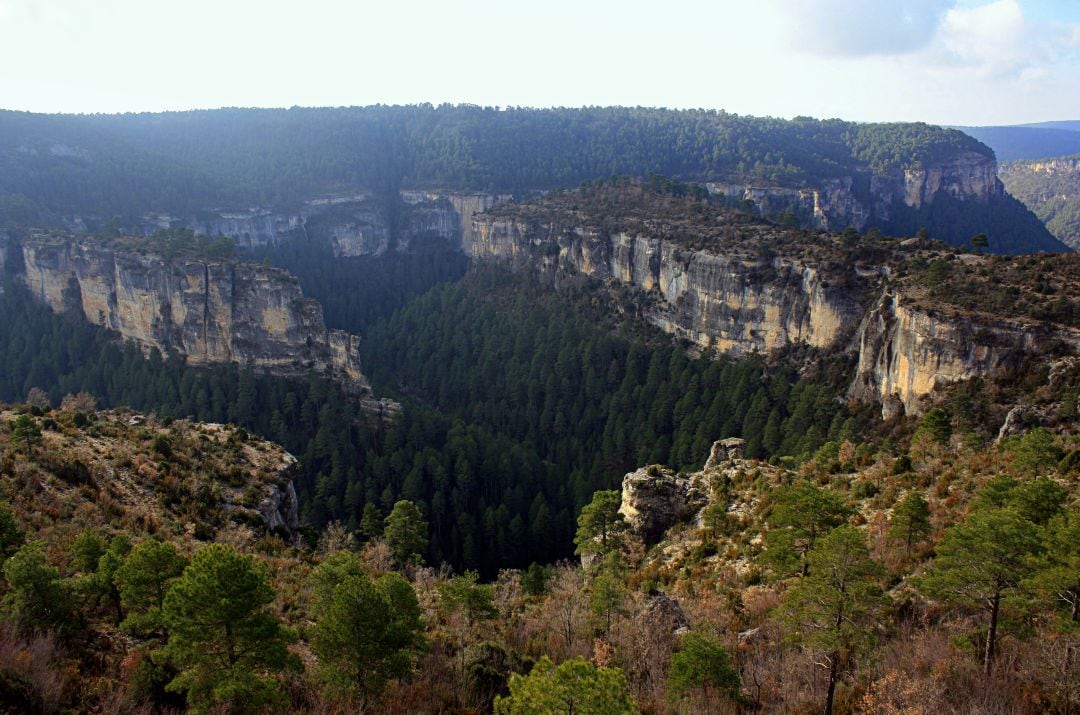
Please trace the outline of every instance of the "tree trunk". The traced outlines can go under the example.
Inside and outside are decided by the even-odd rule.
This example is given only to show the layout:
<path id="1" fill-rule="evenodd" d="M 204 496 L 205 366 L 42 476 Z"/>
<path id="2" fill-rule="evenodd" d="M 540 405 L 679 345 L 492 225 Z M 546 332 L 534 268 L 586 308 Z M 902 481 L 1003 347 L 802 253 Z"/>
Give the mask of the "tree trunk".
<path id="1" fill-rule="evenodd" d="M 110 599 L 115 610 L 116 622 L 118 626 L 122 622 L 124 617 L 120 595 L 118 591 L 115 587 L 112 587 L 110 591 Z"/>
<path id="2" fill-rule="evenodd" d="M 995 651 L 996 637 L 996 632 L 998 623 L 1001 597 L 1001 591 L 999 587 L 995 592 L 991 601 L 991 611 L 984 656 L 984 673 L 988 678 L 991 673 L 993 659 Z"/>
<path id="3" fill-rule="evenodd" d="M 824 715 L 832 715 L 833 711 L 835 693 L 838 669 L 839 651 L 836 651 L 829 655 L 830 662 L 829 681 L 828 685 L 827 698 L 824 711 Z"/>

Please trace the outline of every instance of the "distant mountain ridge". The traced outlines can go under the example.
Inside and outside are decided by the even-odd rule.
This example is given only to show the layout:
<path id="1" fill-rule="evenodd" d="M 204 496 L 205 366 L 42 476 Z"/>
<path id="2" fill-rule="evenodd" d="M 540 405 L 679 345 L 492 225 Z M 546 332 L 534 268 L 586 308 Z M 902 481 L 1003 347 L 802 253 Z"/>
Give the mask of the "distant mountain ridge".
<path id="1" fill-rule="evenodd" d="M 97 231 L 118 216 L 131 227 L 155 211 L 188 218 L 206 210 L 266 208 L 288 213 L 314 197 L 369 191 L 379 202 L 391 243 L 397 239 L 402 190 L 434 190 L 519 194 L 568 187 L 613 175 L 647 176 L 653 173 L 720 186 L 725 196 L 762 203 L 769 213 L 790 213 L 805 226 L 831 229 L 876 227 L 889 234 L 912 234 L 924 226 L 934 236 L 960 246 L 978 231 L 991 234 L 991 249 L 1009 253 L 1065 250 L 1026 209 L 1006 196 L 995 178 L 996 166 L 992 150 L 964 133 L 919 123 L 866 125 L 838 120 L 754 118 L 714 111 L 631 108 L 532 109 L 418 105 L 284 110 L 232 109 L 176 113 L 78 116 L 0 112 L 0 222 L 50 222 Z"/>
<path id="2" fill-rule="evenodd" d="M 1080 120 L 1046 122 L 1034 124 L 1009 126 L 958 126 L 952 127 L 978 140 L 993 149 L 999 161 L 1031 160 L 1064 155 L 1080 152 Z"/>

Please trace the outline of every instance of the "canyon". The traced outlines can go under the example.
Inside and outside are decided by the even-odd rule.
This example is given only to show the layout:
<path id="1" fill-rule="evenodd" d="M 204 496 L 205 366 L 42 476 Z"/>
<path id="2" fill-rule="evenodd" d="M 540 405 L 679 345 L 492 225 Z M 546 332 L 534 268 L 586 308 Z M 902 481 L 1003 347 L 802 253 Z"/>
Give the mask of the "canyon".
<path id="1" fill-rule="evenodd" d="M 644 321 L 698 348 L 737 355 L 773 353 L 800 345 L 826 352 L 852 352 L 858 368 L 848 393 L 853 398 L 883 402 L 883 416 L 923 411 L 925 399 L 939 387 L 976 376 L 995 375 L 1021 366 L 1028 358 L 1051 359 L 1050 352 L 1080 353 L 1080 331 L 1075 326 L 1014 316 L 997 316 L 958 308 L 943 300 L 928 300 L 925 289 L 915 281 L 897 277 L 906 259 L 943 260 L 950 255 L 935 243 L 883 241 L 868 260 L 845 255 L 840 238 L 823 234 L 811 237 L 764 224 L 704 226 L 654 213 L 630 218 L 593 213 L 574 198 L 535 207 L 506 206 L 475 218 L 471 257 L 537 273 L 554 284 L 585 277 L 604 287 L 617 305 L 638 304 Z M 987 262 L 989 257 L 968 255 L 967 262 Z"/>

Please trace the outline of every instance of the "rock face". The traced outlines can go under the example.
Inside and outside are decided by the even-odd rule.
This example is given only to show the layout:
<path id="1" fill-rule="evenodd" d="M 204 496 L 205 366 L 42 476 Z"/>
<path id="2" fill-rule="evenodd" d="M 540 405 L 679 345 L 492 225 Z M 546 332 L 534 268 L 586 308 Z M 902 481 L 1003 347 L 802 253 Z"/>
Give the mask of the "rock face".
<path id="1" fill-rule="evenodd" d="M 981 375 L 992 375 L 1004 369 L 1018 367 L 1026 357 L 1043 353 L 1054 346 L 1065 344 L 1074 352 L 1080 350 L 1080 331 L 1041 323 L 979 317 L 965 320 L 956 316 L 938 316 L 926 310 L 907 306 L 903 295 L 886 291 L 868 314 L 859 332 L 857 376 L 849 394 L 857 399 L 880 399 L 885 406 L 883 416 L 888 418 L 898 413 L 894 400 L 900 401 L 906 413 L 919 413 L 919 399 L 941 385 Z"/>
<path id="2" fill-rule="evenodd" d="M 263 497 L 259 500 L 257 508 L 267 530 L 271 532 L 284 533 L 294 539 L 299 529 L 298 506 L 298 501 L 293 482 L 290 478 L 283 486 L 279 484 L 271 485 L 266 489 Z"/>
<path id="3" fill-rule="evenodd" d="M 148 349 L 175 350 L 193 365 L 235 362 L 290 376 L 315 369 L 335 377 L 362 399 L 372 399 L 370 386 L 360 370 L 359 337 L 325 327 L 320 303 L 303 296 L 298 281 L 284 270 L 230 260 L 166 259 L 154 254 L 106 247 L 87 240 L 38 236 L 22 242 L 23 279 L 33 294 L 55 311 L 79 314 L 91 323 L 110 329 Z"/>
<path id="4" fill-rule="evenodd" d="M 160 228 L 184 227 L 209 236 L 231 236 L 240 248 L 249 249 L 292 243 L 328 245 L 337 257 L 378 256 L 392 250 L 407 250 L 417 236 L 424 234 L 435 235 L 454 246 L 468 247 L 473 242 L 472 219 L 474 215 L 510 199 L 510 195 L 419 190 L 402 190 L 397 202 L 368 193 L 309 200 L 297 209 L 260 207 L 240 210 L 208 210 L 189 216 L 151 214 L 145 215 L 138 230 L 147 235 Z"/>
<path id="5" fill-rule="evenodd" d="M 1080 154 L 1071 156 L 1037 160 L 1007 162 L 1000 166 L 999 173 L 1005 187 L 1043 222 L 1054 236 L 1075 250 L 1080 250 Z"/>
<path id="6" fill-rule="evenodd" d="M 853 275 L 848 269 L 833 276 L 833 268 L 785 258 L 762 260 L 743 255 L 722 255 L 705 251 L 684 249 L 673 241 L 650 236 L 620 232 L 609 235 L 597 230 L 534 224 L 521 220 L 481 217 L 475 221 L 476 238 L 471 254 L 474 258 L 499 260 L 518 266 L 532 266 L 556 276 L 578 274 L 635 288 L 651 298 L 645 313 L 646 320 L 661 329 L 703 347 L 738 354 L 766 352 L 792 344 L 832 347 L 855 330 L 864 314 L 859 300 L 877 277 Z"/>
<path id="7" fill-rule="evenodd" d="M 639 222 L 644 228 L 631 233 L 623 229 L 603 230 L 573 214 L 531 214 L 503 210 L 475 217 L 471 257 L 501 263 L 515 270 L 531 270 L 555 285 L 587 275 L 607 288 L 621 309 L 631 305 L 653 326 L 699 346 L 733 354 L 768 353 L 792 346 L 857 351 L 858 373 L 850 392 L 852 397 L 884 401 L 888 415 L 897 414 L 897 402 L 909 413 L 920 412 L 920 399 L 937 386 L 1018 366 L 1028 356 L 1063 344 L 1072 351 L 1080 350 L 1080 333 L 1064 326 L 916 308 L 895 285 L 888 262 L 850 266 L 812 248 L 771 257 L 752 252 L 753 236 L 726 249 L 694 248 L 694 237 L 670 237 L 683 230 L 648 220 Z M 974 187 L 964 183 L 965 174 L 927 174 L 924 181 L 949 191 L 985 189 L 972 168 Z"/>
<path id="8" fill-rule="evenodd" d="M 661 539 L 665 531 L 678 522 L 688 519 L 706 505 L 707 497 L 690 479 L 678 476 L 669 469 L 655 465 L 626 474 L 622 483 L 622 500 L 619 510 L 635 535 L 648 545 L 655 543 Z"/>
<path id="9" fill-rule="evenodd" d="M 774 216 L 793 210 L 804 226 L 826 230 L 840 230 L 849 226 L 862 230 L 869 224 L 887 225 L 899 207 L 920 209 L 933 203 L 940 194 L 956 199 L 983 203 L 1004 196 L 1004 189 L 996 174 L 997 168 L 995 159 L 973 152 L 961 152 L 947 162 L 915 169 L 892 168 L 883 173 L 825 179 L 814 185 L 795 188 L 752 182 L 710 182 L 705 185 L 711 193 L 739 201 L 751 200 L 765 214 Z"/>
<path id="10" fill-rule="evenodd" d="M 703 472 L 719 467 L 722 462 L 740 460 L 743 458 L 746 443 L 744 439 L 738 438 L 727 438 L 714 442 L 709 455 L 703 468 Z"/>

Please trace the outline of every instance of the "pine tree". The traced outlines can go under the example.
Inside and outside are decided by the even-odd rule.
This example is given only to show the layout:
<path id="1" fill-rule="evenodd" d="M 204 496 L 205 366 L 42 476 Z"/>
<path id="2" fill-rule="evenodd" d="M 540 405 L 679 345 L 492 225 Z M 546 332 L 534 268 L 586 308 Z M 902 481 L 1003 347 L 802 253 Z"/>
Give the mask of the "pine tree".
<path id="1" fill-rule="evenodd" d="M 829 679 L 824 713 L 831 715 L 840 671 L 841 658 L 867 647 L 874 639 L 874 623 L 883 598 L 880 583 L 884 571 L 870 556 L 864 534 L 854 526 L 845 525 L 835 529 L 819 540 L 809 554 L 809 571 L 787 595 L 781 616 L 791 630 L 791 638 L 824 654 L 829 666 Z"/>
<path id="2" fill-rule="evenodd" d="M 196 712 L 206 712 L 221 704 L 234 711 L 260 712 L 281 704 L 282 698 L 278 683 L 272 676 L 295 663 L 286 646 L 293 638 L 267 610 L 274 597 L 265 569 L 256 564 L 251 556 L 242 556 L 228 546 L 212 544 L 199 550 L 165 596 L 162 617 L 169 635 L 167 645 L 159 651 L 162 658 L 179 669 L 180 673 L 167 687 L 172 692 L 186 692 L 189 706 Z"/>
<path id="3" fill-rule="evenodd" d="M 924 577 L 916 585 L 927 595 L 968 608 L 984 611 L 988 615 L 983 662 L 984 672 L 989 676 L 992 670 L 1002 604 L 1007 597 L 1019 591 L 1022 580 L 1030 575 L 1032 568 L 1031 557 L 1041 551 L 1038 527 L 1008 507 L 988 507 L 972 511 L 965 521 L 950 528 L 936 547 L 936 556 Z"/>
<path id="4" fill-rule="evenodd" d="M 768 517 L 771 529 L 766 534 L 765 560 L 776 567 L 789 570 L 798 569 L 805 577 L 809 568 L 808 554 L 814 548 L 816 541 L 844 522 L 851 510 L 840 494 L 817 487 L 807 481 L 795 485 L 783 487 L 775 493 L 773 505 Z"/>
<path id="5" fill-rule="evenodd" d="M 547 656 L 542 656 L 527 676 L 513 674 L 509 680 L 509 696 L 496 698 L 494 711 L 498 715 L 625 715 L 638 712 L 630 694 L 626 678 L 622 670 L 615 668 L 597 667 L 579 657 L 569 660 L 555 666 Z"/>
<path id="6" fill-rule="evenodd" d="M 577 530 L 574 540 L 577 554 L 582 555 L 597 553 L 603 554 L 618 547 L 621 537 L 626 531 L 628 527 L 619 509 L 621 504 L 621 492 L 614 490 L 601 490 L 594 493 L 591 502 L 582 509 L 577 521 Z"/>
<path id="7" fill-rule="evenodd" d="M 24 535 L 19 526 L 18 522 L 9 505 L 6 501 L 0 500 L 0 567 L 2 567 L 5 560 L 23 543 Z"/>
<path id="8" fill-rule="evenodd" d="M 719 639 L 714 636 L 691 631 L 684 636 L 677 652 L 672 655 L 668 675 L 668 693 L 671 698 L 677 700 L 694 690 L 701 690 L 707 705 L 713 690 L 728 698 L 738 697 L 741 685 L 739 673 Z"/>
<path id="9" fill-rule="evenodd" d="M 387 574 L 374 581 L 360 570 L 354 556 L 343 552 L 338 560 L 325 568 L 321 565 L 313 576 L 316 596 L 314 607 L 317 620 L 312 636 L 312 646 L 320 660 L 321 676 L 339 691 L 370 695 L 380 692 L 389 679 L 405 676 L 411 671 L 415 657 L 423 645 L 421 612 L 412 586 L 396 573 Z"/>
<path id="10" fill-rule="evenodd" d="M 31 454 L 33 450 L 33 446 L 40 442 L 42 437 L 40 426 L 37 421 L 30 414 L 22 414 L 13 420 L 10 426 L 11 430 L 12 439 L 17 442 L 22 442 L 26 450 L 27 454 Z"/>
<path id="11" fill-rule="evenodd" d="M 120 627 L 127 632 L 144 636 L 155 634 L 163 635 L 164 626 L 162 614 L 165 598 L 170 586 L 182 573 L 187 564 L 186 558 L 179 554 L 172 543 L 150 538 L 136 545 L 127 556 L 117 570 L 115 579 L 118 587 L 121 603 L 127 614 Z"/>
<path id="12" fill-rule="evenodd" d="M 405 500 L 398 500 L 386 520 L 383 536 L 395 559 L 401 564 L 421 562 L 428 543 L 427 535 L 428 527 L 418 507 L 412 502 Z"/>
<path id="13" fill-rule="evenodd" d="M 3 609 L 6 615 L 18 623 L 26 630 L 55 627 L 65 628 L 74 625 L 70 619 L 72 603 L 70 589 L 60 578 L 59 570 L 47 561 L 44 542 L 33 541 L 25 544 L 3 563 L 3 573 L 9 589 L 3 601 Z"/>
<path id="14" fill-rule="evenodd" d="M 904 543 L 906 551 L 906 555 L 910 557 L 913 546 L 919 539 L 926 538 L 930 532 L 930 512 L 929 505 L 921 493 L 917 491 L 911 491 L 893 510 L 892 516 L 889 522 L 887 537 L 890 541 Z"/>

